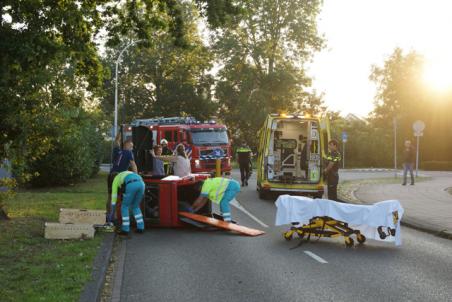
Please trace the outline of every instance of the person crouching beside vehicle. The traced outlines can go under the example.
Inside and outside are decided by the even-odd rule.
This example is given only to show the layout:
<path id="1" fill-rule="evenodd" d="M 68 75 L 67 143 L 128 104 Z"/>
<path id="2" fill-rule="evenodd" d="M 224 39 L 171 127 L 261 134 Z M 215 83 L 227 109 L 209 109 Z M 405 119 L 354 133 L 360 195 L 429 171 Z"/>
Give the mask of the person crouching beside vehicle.
<path id="1" fill-rule="evenodd" d="M 144 222 L 142 213 L 140 207 L 141 200 L 143 199 L 145 189 L 145 185 L 140 175 L 129 171 L 125 171 L 120 173 L 114 178 L 112 188 L 112 205 L 109 217 L 110 222 L 113 221 L 116 207 L 116 203 L 119 189 L 123 191 L 121 209 L 122 223 L 121 230 L 118 234 L 123 235 L 128 235 L 130 230 L 130 225 L 129 208 L 131 208 L 136 222 L 137 228 L 136 233 L 144 233 Z"/>
<path id="2" fill-rule="evenodd" d="M 240 191 L 240 184 L 236 181 L 232 179 L 228 178 L 218 177 L 206 179 L 203 184 L 200 195 L 195 201 L 192 206 L 193 212 L 196 212 L 202 208 L 206 203 L 209 199 L 212 202 L 219 204 L 221 213 L 224 221 L 231 222 L 232 220 L 230 207 L 230 203 Z"/>

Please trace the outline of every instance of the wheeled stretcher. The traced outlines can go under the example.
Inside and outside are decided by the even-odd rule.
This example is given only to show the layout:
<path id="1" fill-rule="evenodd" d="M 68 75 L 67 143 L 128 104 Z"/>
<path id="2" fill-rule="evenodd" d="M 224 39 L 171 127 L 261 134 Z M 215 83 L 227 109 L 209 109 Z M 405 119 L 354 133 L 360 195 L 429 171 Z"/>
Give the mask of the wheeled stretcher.
<path id="1" fill-rule="evenodd" d="M 346 204 L 324 199 L 313 199 L 305 197 L 282 195 L 276 201 L 277 210 L 276 219 L 276 225 L 291 225 L 290 229 L 284 232 L 283 235 L 286 240 L 291 240 L 296 233 L 301 238 L 324 237 L 343 237 L 347 247 L 354 246 L 354 240 L 351 236 L 356 237 L 357 242 L 361 244 L 365 242 L 366 238 L 371 239 L 389 242 L 393 242 L 397 245 L 401 245 L 400 222 L 403 215 L 403 209 L 397 200 L 391 200 L 379 202 L 372 205 L 360 205 Z"/>

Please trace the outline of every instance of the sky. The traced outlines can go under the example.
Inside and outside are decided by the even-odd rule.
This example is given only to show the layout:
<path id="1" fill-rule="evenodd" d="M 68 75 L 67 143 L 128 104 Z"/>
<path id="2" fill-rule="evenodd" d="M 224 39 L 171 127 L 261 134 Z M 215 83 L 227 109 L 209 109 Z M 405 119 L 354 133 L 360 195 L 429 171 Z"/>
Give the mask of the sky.
<path id="1" fill-rule="evenodd" d="M 413 50 L 425 56 L 428 62 L 425 77 L 426 81 L 439 89 L 445 85 L 452 85 L 452 16 L 452 0 L 324 0 L 323 8 L 318 18 L 318 28 L 320 33 L 324 34 L 328 44 L 325 49 L 315 55 L 313 62 L 309 67 L 309 74 L 314 78 L 313 86 L 317 91 L 325 93 L 324 100 L 330 110 L 339 111 L 344 115 L 351 113 L 364 117 L 373 109 L 373 102 L 376 91 L 376 85 L 369 80 L 372 65 L 382 66 L 385 60 L 397 46 L 407 51 Z"/>

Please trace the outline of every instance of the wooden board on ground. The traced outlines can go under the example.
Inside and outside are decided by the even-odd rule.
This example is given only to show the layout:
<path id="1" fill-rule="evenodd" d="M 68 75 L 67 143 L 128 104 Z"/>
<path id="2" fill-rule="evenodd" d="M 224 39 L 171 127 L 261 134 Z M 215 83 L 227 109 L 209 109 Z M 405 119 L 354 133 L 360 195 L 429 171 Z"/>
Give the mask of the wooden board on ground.
<path id="1" fill-rule="evenodd" d="M 265 232 L 258 230 L 223 221 L 213 218 L 187 212 L 178 212 L 179 215 L 197 221 L 210 225 L 223 229 L 240 233 L 245 235 L 252 236 L 256 236 L 260 235 L 265 234 Z"/>
<path id="2" fill-rule="evenodd" d="M 47 239 L 78 239 L 93 238 L 95 231 L 93 225 L 89 224 L 69 224 L 55 223 L 45 222 L 45 232 L 44 237 Z"/>
<path id="3" fill-rule="evenodd" d="M 59 215 L 59 222 L 62 223 L 85 224 L 100 225 L 104 225 L 106 218 L 106 210 L 95 210 L 77 209 L 73 209 L 61 208 Z"/>

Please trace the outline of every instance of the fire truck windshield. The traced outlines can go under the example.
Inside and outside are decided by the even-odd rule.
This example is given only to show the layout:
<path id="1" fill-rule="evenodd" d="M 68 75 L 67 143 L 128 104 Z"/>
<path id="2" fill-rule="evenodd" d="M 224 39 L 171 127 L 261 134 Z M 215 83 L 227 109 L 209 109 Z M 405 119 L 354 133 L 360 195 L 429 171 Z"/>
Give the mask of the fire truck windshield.
<path id="1" fill-rule="evenodd" d="M 207 129 L 191 129 L 191 135 L 192 143 L 195 145 L 205 145 L 203 146 L 213 145 L 228 144 L 228 137 L 226 129 L 222 128 L 211 128 Z"/>

